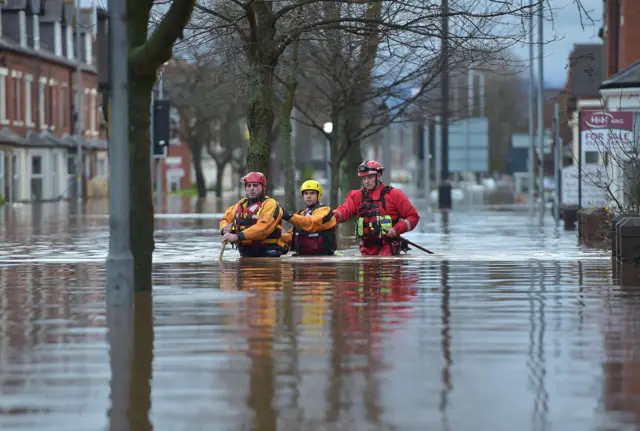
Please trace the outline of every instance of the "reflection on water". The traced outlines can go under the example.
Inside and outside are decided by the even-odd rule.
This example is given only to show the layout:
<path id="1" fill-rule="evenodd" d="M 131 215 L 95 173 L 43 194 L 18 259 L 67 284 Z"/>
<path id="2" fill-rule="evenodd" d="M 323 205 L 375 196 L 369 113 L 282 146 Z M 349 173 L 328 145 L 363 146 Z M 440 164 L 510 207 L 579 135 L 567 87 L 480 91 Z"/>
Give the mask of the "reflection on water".
<path id="1" fill-rule="evenodd" d="M 633 352 L 640 339 L 637 322 L 640 295 L 614 287 L 604 262 L 473 262 L 366 261 L 341 263 L 283 261 L 256 267 L 245 261 L 230 264 L 162 265 L 157 269 L 155 294 L 138 294 L 130 331 L 126 331 L 126 309 L 109 317 L 104 313 L 103 272 L 99 265 L 20 265 L 1 268 L 0 425 L 3 429 L 104 430 L 246 429 L 263 430 L 391 430 L 636 429 L 640 424 L 638 362 Z M 106 316 L 112 322 L 106 339 Z"/>
<path id="2" fill-rule="evenodd" d="M 436 258 L 414 252 L 401 259 L 359 259 L 354 252 L 345 258 L 319 259 L 239 260 L 232 250 L 218 266 L 216 217 L 158 219 L 154 294 L 137 294 L 135 309 L 110 307 L 105 313 L 103 256 L 106 252 L 107 228 L 103 207 L 94 207 L 79 215 L 62 206 L 44 207 L 17 206 L 4 211 L 0 265 L 0 428 L 12 430 L 213 430 L 496 430 L 637 430 L 640 426 L 640 363 L 635 352 L 640 340 L 639 295 L 633 287 L 639 271 L 619 270 L 613 278 L 610 259 L 603 251 L 581 249 L 573 233 L 560 232 L 552 223 L 533 225 L 527 214 L 481 211 L 432 216 L 411 239 L 437 251 Z M 221 211 L 205 201 L 193 210 L 205 215 Z"/>

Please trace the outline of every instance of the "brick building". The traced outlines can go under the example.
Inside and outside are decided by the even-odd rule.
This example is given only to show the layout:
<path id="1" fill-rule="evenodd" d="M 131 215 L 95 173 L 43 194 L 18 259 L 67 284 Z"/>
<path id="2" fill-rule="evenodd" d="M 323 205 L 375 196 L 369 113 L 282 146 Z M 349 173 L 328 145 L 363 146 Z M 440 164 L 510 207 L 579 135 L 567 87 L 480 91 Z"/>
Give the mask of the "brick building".
<path id="1" fill-rule="evenodd" d="M 624 205 L 635 205 L 638 200 L 638 192 L 637 179 L 640 175 L 638 167 L 638 156 L 637 143 L 639 138 L 637 125 L 640 118 L 640 46 L 637 41 L 640 34 L 640 2 L 632 0 L 604 0 L 603 25 L 600 34 L 604 42 L 606 79 L 600 84 L 600 93 L 604 107 L 609 111 L 624 111 L 634 113 L 634 142 L 622 152 L 618 151 L 615 156 L 610 159 L 608 174 L 612 180 L 611 189 L 615 196 L 616 200 Z"/>
<path id="2" fill-rule="evenodd" d="M 80 10 L 80 26 L 74 26 L 75 9 L 73 4 L 60 0 L 35 1 L 29 0 L 7 0 L 0 8 L 0 195 L 11 201 L 44 201 L 72 197 L 75 193 L 77 165 L 76 152 L 79 143 L 82 147 L 83 197 L 88 194 L 90 181 L 97 177 L 107 178 L 107 144 L 101 131 L 101 117 L 98 97 L 92 10 Z M 78 64 L 81 70 L 81 116 L 82 137 L 75 136 L 75 124 L 77 99 L 76 82 Z M 75 31 L 79 32 L 81 47 L 76 49 Z"/>

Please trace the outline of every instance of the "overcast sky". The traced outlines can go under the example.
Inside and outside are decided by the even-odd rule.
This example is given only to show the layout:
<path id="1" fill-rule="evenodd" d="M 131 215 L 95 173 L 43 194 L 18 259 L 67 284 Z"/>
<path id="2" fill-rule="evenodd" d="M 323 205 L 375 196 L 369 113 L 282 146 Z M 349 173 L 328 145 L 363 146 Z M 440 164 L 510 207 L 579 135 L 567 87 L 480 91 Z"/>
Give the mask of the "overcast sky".
<path id="1" fill-rule="evenodd" d="M 553 22 L 549 20 L 545 21 L 544 30 L 544 40 L 549 41 L 544 47 L 544 76 L 546 84 L 555 87 L 564 87 L 567 73 L 568 58 L 575 44 L 588 43 L 601 43 L 598 33 L 602 19 L 602 0 L 580 0 L 589 13 L 595 24 L 583 16 L 584 29 L 574 0 L 548 0 L 553 7 Z M 520 57 L 524 59 L 528 58 L 528 46 L 523 46 L 518 49 L 514 49 L 515 53 Z M 536 63 L 536 77 L 538 75 Z"/>
<path id="2" fill-rule="evenodd" d="M 544 29 L 545 50 L 544 57 L 544 71 L 545 83 L 550 86 L 563 87 L 566 79 L 568 59 L 575 43 L 601 43 L 601 39 L 596 35 L 601 25 L 603 0 L 547 0 L 553 8 L 553 21 L 549 19 L 545 20 Z M 528 46 L 521 46 L 512 48 L 518 56 L 523 59 L 528 58 Z M 576 1 L 580 1 L 591 17 L 595 22 L 584 16 L 581 20 Z M 105 7 L 108 0 L 80 0 L 83 6 L 89 6 L 95 1 L 98 6 Z M 536 77 L 537 75 L 537 63 L 536 65 Z M 545 16 L 549 15 L 548 10 Z"/>

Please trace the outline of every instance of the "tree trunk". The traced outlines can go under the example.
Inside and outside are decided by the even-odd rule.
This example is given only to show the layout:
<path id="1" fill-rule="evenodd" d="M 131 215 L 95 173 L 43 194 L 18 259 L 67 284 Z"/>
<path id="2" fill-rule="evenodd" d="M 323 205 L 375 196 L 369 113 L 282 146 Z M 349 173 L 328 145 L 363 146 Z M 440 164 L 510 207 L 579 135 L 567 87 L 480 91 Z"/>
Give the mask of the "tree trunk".
<path id="1" fill-rule="evenodd" d="M 196 181 L 196 185 L 198 194 L 198 198 L 205 198 L 207 194 L 206 183 L 204 174 L 202 166 L 202 140 L 197 142 L 193 142 L 191 146 L 192 160 L 193 165 L 195 173 Z"/>
<path id="2" fill-rule="evenodd" d="M 280 140 L 283 159 L 285 181 L 284 185 L 285 197 L 285 207 L 290 211 L 296 208 L 295 193 L 295 170 L 292 152 L 291 137 L 292 132 L 291 115 L 295 99 L 297 66 L 298 58 L 299 40 L 295 40 L 292 47 L 291 72 L 290 78 L 287 86 L 285 99 L 281 109 L 280 130 Z"/>
<path id="3" fill-rule="evenodd" d="M 345 181 L 345 186 L 347 190 L 356 190 L 361 188 L 361 181 L 357 173 L 358 166 L 363 162 L 359 140 L 355 142 L 350 142 L 349 149 L 347 153 L 346 162 L 342 165 L 343 169 L 342 173 Z"/>
<path id="4" fill-rule="evenodd" d="M 274 121 L 274 112 L 273 103 L 274 97 L 273 82 L 275 65 L 264 64 L 261 58 L 251 58 L 255 55 L 249 55 L 250 65 L 248 88 L 249 92 L 249 100 L 247 110 L 247 124 L 250 135 L 250 141 L 246 159 L 248 171 L 257 171 L 268 175 L 269 169 L 271 133 Z"/>
<path id="5" fill-rule="evenodd" d="M 131 369 L 131 377 L 129 391 L 130 400 L 129 419 L 132 430 L 147 431 L 153 430 L 149 415 L 151 407 L 151 382 L 153 374 L 153 358 L 154 334 L 152 292 L 138 292 L 135 297 L 135 309 L 133 326 L 133 357 L 130 365 Z"/>
<path id="6" fill-rule="evenodd" d="M 215 194 L 218 199 L 221 199 L 223 194 L 223 180 L 225 172 L 226 167 L 229 162 L 222 161 L 217 164 L 216 173 Z"/>
<path id="7" fill-rule="evenodd" d="M 152 200 L 151 178 L 149 149 L 150 141 L 150 121 L 149 108 L 151 101 L 151 93 L 155 80 L 155 76 L 137 76 L 130 78 L 129 87 L 129 112 L 130 126 L 129 130 L 130 150 L 130 198 L 132 203 L 130 220 L 131 226 L 130 236 L 131 250 L 134 260 L 134 285 L 136 291 L 150 291 L 152 287 L 152 256 L 154 249 L 154 208 Z"/>

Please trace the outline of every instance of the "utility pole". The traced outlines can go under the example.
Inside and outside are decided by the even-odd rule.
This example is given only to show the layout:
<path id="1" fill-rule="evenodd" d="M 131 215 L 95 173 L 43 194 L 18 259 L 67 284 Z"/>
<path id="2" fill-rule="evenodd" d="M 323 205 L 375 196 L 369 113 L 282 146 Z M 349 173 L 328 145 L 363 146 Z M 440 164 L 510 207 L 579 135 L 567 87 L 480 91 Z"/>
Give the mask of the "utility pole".
<path id="1" fill-rule="evenodd" d="M 540 212 L 541 218 L 544 213 L 545 208 L 544 195 L 544 146 L 545 142 L 543 116 L 544 104 L 544 79 L 543 56 L 544 52 L 543 39 L 543 2 L 540 0 L 538 8 L 538 108 L 538 118 L 537 118 L 540 161 L 539 168 L 539 185 L 540 207 Z"/>
<path id="2" fill-rule="evenodd" d="M 534 13 L 533 8 L 533 0 L 530 0 L 529 21 L 529 95 L 528 93 L 529 103 L 528 111 L 529 117 L 528 121 L 530 146 L 529 147 L 529 165 L 528 169 L 529 177 L 529 203 L 532 214 L 535 210 L 535 195 L 534 191 L 535 187 L 535 163 L 534 163 L 536 154 L 535 147 L 534 120 L 534 111 L 535 107 L 534 100 L 534 81 L 535 77 L 534 72 L 534 52 L 533 31 L 534 27 L 533 22 L 533 17 Z"/>
<path id="3" fill-rule="evenodd" d="M 76 157 L 76 196 L 79 206 L 82 201 L 82 180 L 83 174 L 82 151 L 83 114 L 82 64 L 81 57 L 82 47 L 80 29 L 80 0 L 77 0 L 75 4 L 75 33 L 76 55 L 76 101 L 75 132 L 77 140 Z"/>
<path id="4" fill-rule="evenodd" d="M 134 282 L 133 259 L 130 248 L 130 197 L 129 180 L 130 176 L 128 82 L 128 50 L 126 14 L 126 0 L 108 0 L 109 32 L 108 30 L 110 80 L 109 87 L 110 94 L 109 137 L 110 156 L 109 161 L 110 168 L 109 183 L 109 214 L 110 238 L 106 269 L 106 288 L 107 318 L 109 321 L 109 310 L 115 308 L 131 310 L 133 306 L 133 292 Z M 124 328 L 130 333 L 132 328 Z M 129 367 L 125 363 L 123 367 Z"/>
<path id="5" fill-rule="evenodd" d="M 561 185 L 560 181 L 560 170 L 562 166 L 562 160 L 563 146 L 560 140 L 559 131 L 560 118 L 559 115 L 559 105 L 557 102 L 554 107 L 554 185 L 555 189 L 554 200 L 554 218 L 557 223 L 559 220 L 560 194 Z"/>
<path id="6" fill-rule="evenodd" d="M 448 39 L 449 33 L 448 24 L 449 26 L 448 17 L 449 7 L 448 0 L 442 0 L 441 6 L 442 12 L 442 49 L 441 56 L 442 60 L 441 101 L 441 149 L 440 154 L 441 170 L 441 175 L 439 189 L 438 193 L 439 209 L 444 210 L 448 210 L 452 208 L 451 195 L 451 186 L 449 182 L 448 143 L 449 101 L 449 67 L 448 58 L 449 52 Z"/>
<path id="7" fill-rule="evenodd" d="M 109 170 L 109 228 L 110 234 L 108 255 L 106 261 L 106 289 L 105 293 L 107 336 L 109 347 L 109 359 L 111 371 L 110 390 L 111 407 L 109 413 L 109 431 L 130 431 L 131 427 L 127 414 L 130 408 L 132 375 L 130 369 L 133 358 L 134 328 L 134 263 L 130 246 L 130 175 L 128 53 L 127 16 L 127 0 L 108 0 L 107 11 L 108 15 L 109 85 Z"/>

